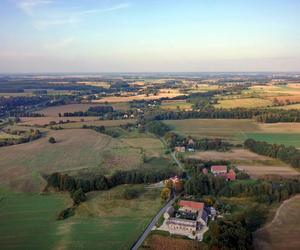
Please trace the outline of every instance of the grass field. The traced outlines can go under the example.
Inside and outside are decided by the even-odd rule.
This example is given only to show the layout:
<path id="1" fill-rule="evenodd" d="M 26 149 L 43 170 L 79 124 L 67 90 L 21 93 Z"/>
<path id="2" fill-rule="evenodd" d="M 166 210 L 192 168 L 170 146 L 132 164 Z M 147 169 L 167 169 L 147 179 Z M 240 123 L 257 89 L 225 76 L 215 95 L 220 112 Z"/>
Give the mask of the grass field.
<path id="1" fill-rule="evenodd" d="M 279 144 L 283 144 L 287 146 L 291 146 L 300 147 L 300 133 L 295 133 L 297 134 L 291 133 L 292 134 L 284 133 L 246 133 L 246 135 L 249 139 L 250 138 L 260 141 L 265 141 L 272 144 L 275 143 Z"/>
<path id="2" fill-rule="evenodd" d="M 172 100 L 168 101 L 163 101 L 161 104 L 161 108 L 165 110 L 177 110 L 179 108 L 181 110 L 190 110 L 192 108 L 192 104 L 190 103 L 188 103 L 184 100 Z"/>
<path id="3" fill-rule="evenodd" d="M 200 138 L 203 137 L 213 137 L 213 138 L 217 137 L 231 140 L 232 141 L 236 141 L 241 142 L 245 137 L 244 133 L 248 133 L 258 131 L 259 129 L 258 125 L 254 122 L 250 120 L 220 119 L 189 119 L 185 120 L 169 120 L 164 122 L 171 126 L 174 130 L 176 132 L 180 134 L 188 136 L 189 135 Z"/>
<path id="4" fill-rule="evenodd" d="M 138 168 L 142 163 L 141 149 L 132 147 L 118 139 L 114 139 L 108 136 L 96 132 L 92 130 L 72 129 L 66 130 L 50 131 L 48 137 L 43 138 L 32 142 L 18 145 L 0 148 L 0 182 L 5 183 L 18 190 L 30 191 L 37 190 L 40 182 L 39 173 L 51 173 L 57 171 L 66 171 L 76 173 L 79 171 L 88 171 L 101 172 L 105 174 L 109 174 L 116 170 L 122 170 Z M 48 139 L 51 135 L 57 140 L 57 144 L 49 144 Z"/>
<path id="5" fill-rule="evenodd" d="M 169 125 L 170 125 L 175 132 L 187 136 L 191 136 L 201 138 L 205 137 L 212 138 L 217 138 L 215 137 L 226 139 L 234 143 L 243 143 L 245 139 L 250 138 L 266 141 L 270 143 L 284 144 L 288 146 L 290 145 L 300 147 L 300 123 L 277 123 L 273 124 L 257 123 L 251 120 L 221 119 L 187 119 L 185 120 L 168 120 L 164 122 Z"/>
<path id="6" fill-rule="evenodd" d="M 62 114 L 66 112 L 87 111 L 89 107 L 102 106 L 107 104 L 96 105 L 98 104 L 70 104 L 66 105 L 62 105 L 58 106 L 48 107 L 37 112 L 43 114 L 46 116 L 50 116 L 53 117 L 58 116 L 59 112 L 60 113 Z M 112 104 L 113 108 L 117 110 L 127 110 L 130 108 L 129 107 L 128 103 L 116 103 Z"/>
<path id="7" fill-rule="evenodd" d="M 273 250 L 289 249 L 293 250 L 300 249 L 300 239 L 299 237 L 300 233 L 300 229 L 299 225 L 300 221 L 300 216 L 299 212 L 300 208 L 300 196 L 298 195 L 284 202 L 279 208 L 272 222 L 268 224 L 254 233 L 254 240 L 255 248 L 260 250 L 275 249 Z"/>
<path id="8" fill-rule="evenodd" d="M 257 98 L 241 98 L 239 99 L 220 100 L 219 99 L 219 104 L 215 105 L 215 107 L 220 108 L 236 108 L 240 107 L 245 108 L 251 108 L 266 107 L 272 105 L 272 101 L 267 99 Z"/>
<path id="9" fill-rule="evenodd" d="M 160 190 L 146 190 L 141 196 L 136 199 L 130 200 L 125 200 L 120 196 L 125 186 L 120 186 L 108 191 L 88 193 L 88 202 L 81 204 L 74 217 L 61 221 L 56 221 L 56 217 L 59 212 L 68 206 L 69 200 L 67 196 L 59 194 L 46 195 L 28 194 L 19 194 L 4 192 L 0 193 L 0 221 L 0 236 L 1 248 L 6 249 L 101 249 L 114 250 L 129 249 L 161 206 L 159 195 Z"/>

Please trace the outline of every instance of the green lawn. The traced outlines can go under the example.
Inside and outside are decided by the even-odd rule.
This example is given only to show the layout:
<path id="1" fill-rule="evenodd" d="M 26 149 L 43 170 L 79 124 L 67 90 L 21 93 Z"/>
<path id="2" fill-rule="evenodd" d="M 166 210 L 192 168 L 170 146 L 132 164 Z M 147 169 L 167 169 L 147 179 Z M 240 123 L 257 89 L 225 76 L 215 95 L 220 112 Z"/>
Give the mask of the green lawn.
<path id="1" fill-rule="evenodd" d="M 291 146 L 300 147 L 300 134 L 294 133 L 290 134 L 286 133 L 247 133 L 246 136 L 247 138 L 251 138 L 260 141 L 265 141 L 269 143 L 272 143 L 283 144 L 287 146 Z"/>

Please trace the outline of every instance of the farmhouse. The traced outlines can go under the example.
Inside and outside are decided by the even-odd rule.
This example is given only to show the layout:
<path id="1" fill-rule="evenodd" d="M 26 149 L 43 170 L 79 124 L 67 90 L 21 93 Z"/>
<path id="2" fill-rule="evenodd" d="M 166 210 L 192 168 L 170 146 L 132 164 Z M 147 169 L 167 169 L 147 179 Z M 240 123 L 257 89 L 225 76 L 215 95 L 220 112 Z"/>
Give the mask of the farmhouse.
<path id="1" fill-rule="evenodd" d="M 186 151 L 185 147 L 175 147 L 175 152 L 179 152 L 184 153 Z"/>
<path id="2" fill-rule="evenodd" d="M 227 172 L 227 166 L 225 165 L 214 165 L 216 166 L 211 166 L 211 173 L 215 176 L 222 176 L 226 178 L 227 180 L 232 181 L 236 180 L 236 174 L 234 170 L 232 169 L 229 170 L 229 172 Z"/>
<path id="3" fill-rule="evenodd" d="M 176 212 L 172 207 L 167 210 L 164 215 L 166 228 L 165 230 L 169 231 L 172 234 L 174 234 L 186 236 L 192 239 L 202 240 L 203 234 L 207 229 L 208 214 L 204 207 L 204 203 L 191 201 L 181 200 L 178 204 L 179 208 Z"/>

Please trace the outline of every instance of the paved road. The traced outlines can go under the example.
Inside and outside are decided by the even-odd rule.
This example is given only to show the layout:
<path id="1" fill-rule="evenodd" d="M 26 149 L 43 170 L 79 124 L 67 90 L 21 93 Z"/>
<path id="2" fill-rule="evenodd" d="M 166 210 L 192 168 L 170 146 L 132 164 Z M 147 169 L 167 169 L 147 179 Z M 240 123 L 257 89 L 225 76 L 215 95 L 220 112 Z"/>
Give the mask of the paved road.
<path id="1" fill-rule="evenodd" d="M 181 194 L 180 194 L 176 196 L 165 205 L 156 215 L 148 226 L 144 232 L 137 241 L 132 248 L 132 250 L 136 250 L 141 246 L 144 241 L 148 236 L 152 229 L 158 221 L 159 219 L 169 207 L 171 207 L 175 201 Z M 172 152 L 171 155 L 174 160 L 179 167 L 183 170 L 185 170 L 184 169 L 181 163 L 176 157 L 176 156 L 175 152 Z M 166 147 L 167 148 L 168 148 L 166 143 L 164 139 L 162 137 L 161 140 Z"/>
<path id="2" fill-rule="evenodd" d="M 158 221 L 160 217 L 164 214 L 167 209 L 172 206 L 175 201 L 180 195 L 177 195 L 166 204 L 157 214 L 153 219 L 144 232 L 140 237 L 133 247 L 132 246 L 132 250 L 136 250 L 141 246 L 144 241 L 148 236 L 152 229 Z"/>

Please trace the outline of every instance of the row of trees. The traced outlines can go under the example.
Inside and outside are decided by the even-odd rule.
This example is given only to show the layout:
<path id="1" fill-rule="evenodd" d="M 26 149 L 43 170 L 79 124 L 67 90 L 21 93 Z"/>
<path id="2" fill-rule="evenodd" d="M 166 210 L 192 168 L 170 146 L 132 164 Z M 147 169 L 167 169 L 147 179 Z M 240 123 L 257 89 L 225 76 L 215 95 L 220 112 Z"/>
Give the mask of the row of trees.
<path id="1" fill-rule="evenodd" d="M 68 174 L 54 173 L 45 177 L 48 183 L 48 187 L 52 187 L 59 191 L 67 191 L 72 192 L 75 190 L 82 189 L 84 193 L 92 191 L 101 190 L 106 190 L 119 185 L 126 184 L 155 183 L 175 175 L 179 175 L 182 174 L 178 172 L 171 169 L 167 169 L 156 171 L 147 171 L 139 170 L 123 171 L 119 171 L 110 176 L 98 175 L 87 177 L 86 178 L 69 176 Z"/>
<path id="2" fill-rule="evenodd" d="M 239 108 L 227 109 L 209 108 L 201 110 L 194 111 L 163 111 L 152 113 L 145 114 L 145 118 L 149 120 L 170 120 L 193 119 L 251 119 L 255 119 L 260 122 L 270 123 L 281 122 L 300 122 L 300 110 L 286 110 L 264 109 L 253 109 Z"/>
<path id="3" fill-rule="evenodd" d="M 63 113 L 63 116 L 66 117 L 72 117 L 93 116 L 100 116 L 107 113 L 111 113 L 115 111 L 114 110 L 112 106 L 95 106 L 93 107 L 88 107 L 90 108 L 86 111 L 82 111 L 68 112 Z M 61 112 L 60 114 L 59 112 L 59 116 L 62 116 Z"/>
<path id="4" fill-rule="evenodd" d="M 298 168 L 300 167 L 300 151 L 296 148 L 292 146 L 288 146 L 288 147 L 284 145 L 272 144 L 266 143 L 268 142 L 257 141 L 253 139 L 247 139 L 244 143 L 245 147 L 258 154 L 268 156 L 274 158 L 280 159 L 282 161 L 292 165 L 293 167 Z"/>

